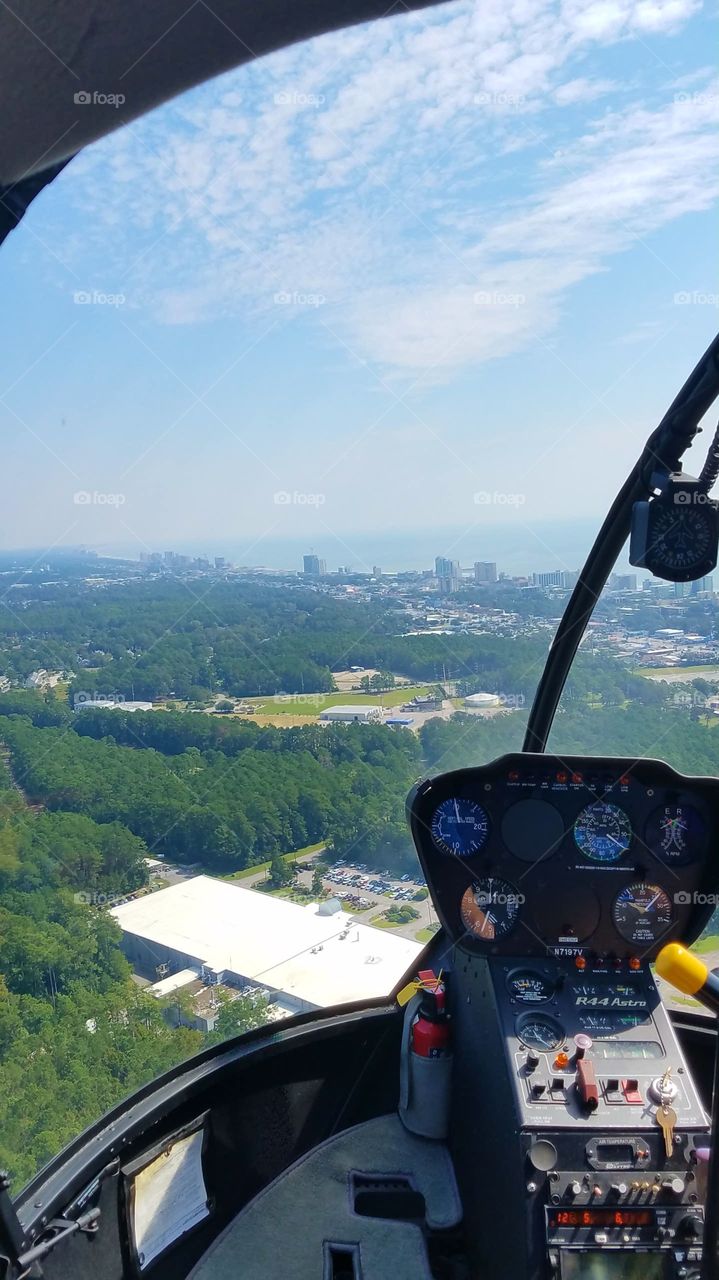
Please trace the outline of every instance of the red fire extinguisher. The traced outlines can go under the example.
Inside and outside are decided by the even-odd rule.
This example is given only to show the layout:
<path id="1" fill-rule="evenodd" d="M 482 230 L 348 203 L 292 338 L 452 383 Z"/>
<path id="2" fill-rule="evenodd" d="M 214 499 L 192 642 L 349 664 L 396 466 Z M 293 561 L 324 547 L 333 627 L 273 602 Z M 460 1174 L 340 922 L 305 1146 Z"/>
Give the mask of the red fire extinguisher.
<path id="1" fill-rule="evenodd" d="M 433 985 L 424 987 L 418 1012 L 412 1025 L 410 1043 L 412 1052 L 421 1057 L 428 1058 L 441 1058 L 450 1054 L 450 1026 L 446 1008 L 446 994 L 444 984 L 436 980 Z"/>

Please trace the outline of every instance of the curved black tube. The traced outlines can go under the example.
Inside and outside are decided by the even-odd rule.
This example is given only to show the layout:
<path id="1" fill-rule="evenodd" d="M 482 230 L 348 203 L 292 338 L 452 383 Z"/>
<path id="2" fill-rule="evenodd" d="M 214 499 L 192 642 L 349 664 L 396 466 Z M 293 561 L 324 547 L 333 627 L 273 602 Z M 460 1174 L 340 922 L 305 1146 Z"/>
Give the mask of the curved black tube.
<path id="1" fill-rule="evenodd" d="M 699 430 L 699 423 L 719 393 L 719 334 L 706 351 L 646 444 L 643 451 L 613 502 L 590 552 L 558 626 L 535 695 L 529 717 L 522 750 L 532 752 L 544 752 L 558 705 L 570 668 L 595 606 L 630 532 L 633 502 L 647 498 L 653 490 L 652 479 L 654 473 L 678 471 L 681 458 Z"/>

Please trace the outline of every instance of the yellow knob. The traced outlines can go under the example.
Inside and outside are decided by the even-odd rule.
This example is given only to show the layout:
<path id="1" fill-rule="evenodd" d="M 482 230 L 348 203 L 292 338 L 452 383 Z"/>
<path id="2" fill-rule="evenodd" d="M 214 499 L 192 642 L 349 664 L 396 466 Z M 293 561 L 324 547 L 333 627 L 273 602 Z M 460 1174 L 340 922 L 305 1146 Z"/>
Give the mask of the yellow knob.
<path id="1" fill-rule="evenodd" d="M 669 943 L 661 950 L 656 959 L 656 970 L 659 975 L 685 994 L 695 995 L 707 981 L 708 971 L 702 960 L 677 943 Z"/>

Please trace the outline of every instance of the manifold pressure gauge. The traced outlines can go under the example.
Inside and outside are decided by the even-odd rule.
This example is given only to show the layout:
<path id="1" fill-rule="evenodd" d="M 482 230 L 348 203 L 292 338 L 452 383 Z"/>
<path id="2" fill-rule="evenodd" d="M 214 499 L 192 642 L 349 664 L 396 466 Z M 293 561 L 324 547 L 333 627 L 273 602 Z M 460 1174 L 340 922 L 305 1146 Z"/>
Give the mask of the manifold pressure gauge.
<path id="1" fill-rule="evenodd" d="M 670 475 L 665 492 L 649 501 L 637 502 L 633 506 L 629 560 L 632 565 L 648 569 L 655 577 L 672 582 L 694 581 L 707 575 L 716 567 L 719 547 L 719 505 L 700 488 L 697 480 L 681 474 Z"/>

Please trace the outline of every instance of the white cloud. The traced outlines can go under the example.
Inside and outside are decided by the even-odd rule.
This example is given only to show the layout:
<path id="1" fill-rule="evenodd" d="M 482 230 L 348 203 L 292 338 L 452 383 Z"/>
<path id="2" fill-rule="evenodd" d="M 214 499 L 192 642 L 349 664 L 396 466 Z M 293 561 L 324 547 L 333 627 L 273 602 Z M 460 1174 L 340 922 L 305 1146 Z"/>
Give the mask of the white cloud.
<path id="1" fill-rule="evenodd" d="M 717 95 L 674 94 L 664 78 L 650 100 L 626 103 L 626 91 L 607 78 L 607 47 L 618 41 L 647 40 L 676 31 L 698 10 L 696 0 L 489 0 L 484 4 L 464 3 L 381 22 L 299 46 L 225 77 L 115 136 L 65 173 L 103 237 L 103 262 L 112 262 L 128 296 L 166 322 L 186 324 L 219 314 L 249 314 L 266 326 L 308 318 L 323 338 L 336 333 L 355 352 L 390 369 L 431 373 L 508 354 L 555 327 L 568 289 L 607 266 L 609 259 L 684 213 L 706 209 L 715 196 Z M 323 295 L 322 308 L 286 307 L 278 313 L 276 292 Z M 592 120 L 581 106 L 610 95 L 610 109 Z M 476 304 L 478 290 L 493 301 Z"/>

